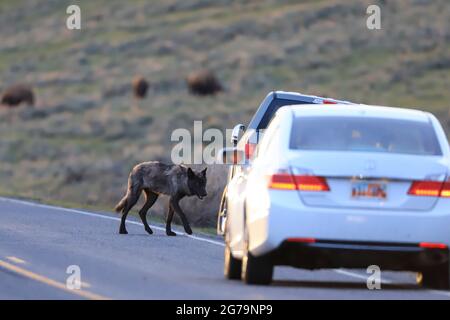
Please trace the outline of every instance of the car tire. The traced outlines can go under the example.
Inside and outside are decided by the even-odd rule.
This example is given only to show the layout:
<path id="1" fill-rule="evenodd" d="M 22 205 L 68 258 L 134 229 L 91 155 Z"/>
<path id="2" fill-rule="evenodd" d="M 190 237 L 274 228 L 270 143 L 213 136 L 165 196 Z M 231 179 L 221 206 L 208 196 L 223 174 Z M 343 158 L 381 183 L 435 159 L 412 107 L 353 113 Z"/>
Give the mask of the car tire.
<path id="1" fill-rule="evenodd" d="M 232 280 L 240 280 L 241 278 L 242 261 L 233 257 L 231 250 L 228 244 L 225 245 L 224 260 L 224 274 L 225 278 Z"/>
<path id="2" fill-rule="evenodd" d="M 426 288 L 435 289 L 446 290 L 450 290 L 450 271 L 449 262 L 433 267 L 422 270 L 421 274 L 418 278 L 418 283 Z"/>
<path id="3" fill-rule="evenodd" d="M 274 266 L 270 254 L 266 254 L 262 256 L 257 257 L 251 254 L 248 249 L 248 241 L 246 241 L 245 246 L 244 255 L 242 261 L 242 273 L 241 277 L 243 281 L 247 284 L 264 285 L 269 285 L 272 281 Z"/>

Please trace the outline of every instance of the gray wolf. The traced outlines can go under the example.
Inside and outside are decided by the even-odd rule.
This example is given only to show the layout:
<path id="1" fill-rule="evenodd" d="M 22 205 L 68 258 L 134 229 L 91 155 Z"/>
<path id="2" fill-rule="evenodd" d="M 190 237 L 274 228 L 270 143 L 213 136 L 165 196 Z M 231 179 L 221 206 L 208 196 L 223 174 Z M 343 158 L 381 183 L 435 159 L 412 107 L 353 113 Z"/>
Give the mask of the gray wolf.
<path id="1" fill-rule="evenodd" d="M 127 234 L 125 223 L 128 214 L 130 210 L 137 202 L 142 192 L 144 192 L 146 197 L 145 204 L 138 213 L 144 225 L 146 231 L 150 234 L 154 233 L 147 222 L 147 212 L 153 205 L 160 194 L 167 195 L 170 197 L 169 206 L 166 223 L 166 234 L 171 237 L 176 235 L 171 229 L 171 223 L 175 212 L 180 216 L 186 233 L 192 235 L 192 230 L 186 217 L 179 204 L 179 201 L 186 196 L 196 196 L 200 199 L 207 196 L 206 187 L 207 180 L 206 175 L 207 168 L 199 172 L 196 172 L 190 168 L 182 165 L 171 165 L 155 161 L 139 163 L 132 170 L 128 179 L 128 188 L 126 194 L 115 207 L 116 212 L 122 212 L 119 234 Z"/>

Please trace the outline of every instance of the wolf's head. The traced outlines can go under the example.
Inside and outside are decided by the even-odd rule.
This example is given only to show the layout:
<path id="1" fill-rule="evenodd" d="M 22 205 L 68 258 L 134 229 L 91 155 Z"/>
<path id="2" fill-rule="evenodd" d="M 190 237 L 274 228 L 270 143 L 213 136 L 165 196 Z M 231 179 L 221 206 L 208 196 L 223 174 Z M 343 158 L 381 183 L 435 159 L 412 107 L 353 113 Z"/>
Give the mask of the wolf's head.
<path id="1" fill-rule="evenodd" d="M 189 167 L 187 172 L 188 180 L 188 186 L 190 190 L 192 195 L 196 195 L 199 199 L 203 199 L 203 197 L 207 196 L 206 187 L 207 180 L 206 175 L 207 168 L 206 168 L 200 172 L 195 172 L 190 168 Z"/>

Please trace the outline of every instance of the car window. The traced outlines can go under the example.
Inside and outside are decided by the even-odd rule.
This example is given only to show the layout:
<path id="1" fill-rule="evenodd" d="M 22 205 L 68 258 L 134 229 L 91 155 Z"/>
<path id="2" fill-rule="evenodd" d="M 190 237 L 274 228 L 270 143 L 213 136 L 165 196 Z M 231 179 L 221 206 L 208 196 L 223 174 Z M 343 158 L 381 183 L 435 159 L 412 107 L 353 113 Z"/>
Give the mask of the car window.
<path id="1" fill-rule="evenodd" d="M 272 101 L 272 102 L 269 106 L 260 122 L 257 127 L 257 131 L 258 130 L 266 129 L 276 113 L 277 110 L 284 106 L 293 105 L 305 104 L 309 104 L 310 102 L 303 101 L 299 100 L 279 99 L 276 99 Z"/>
<path id="2" fill-rule="evenodd" d="M 442 153 L 435 131 L 431 123 L 408 120 L 381 118 L 325 116 L 316 117 L 296 117 L 294 121 L 291 133 L 290 144 L 290 149 L 313 150 L 377 152 L 422 155 L 442 155 Z"/>

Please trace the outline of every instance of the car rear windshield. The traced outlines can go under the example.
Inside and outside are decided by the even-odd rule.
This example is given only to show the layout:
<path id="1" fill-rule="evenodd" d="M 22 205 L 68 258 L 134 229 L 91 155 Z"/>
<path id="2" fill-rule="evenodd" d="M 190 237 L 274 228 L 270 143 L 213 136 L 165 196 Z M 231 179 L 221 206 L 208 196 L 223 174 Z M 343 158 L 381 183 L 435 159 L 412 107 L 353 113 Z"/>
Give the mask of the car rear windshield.
<path id="1" fill-rule="evenodd" d="M 422 155 L 443 155 L 441 150 L 432 123 L 406 120 L 383 118 L 353 117 L 322 116 L 318 117 L 295 117 L 291 133 L 290 148 L 302 150 L 343 151 L 377 152 Z"/>

